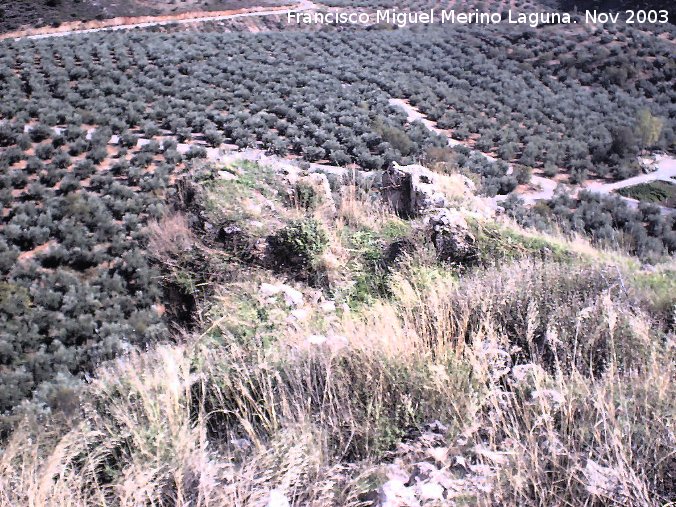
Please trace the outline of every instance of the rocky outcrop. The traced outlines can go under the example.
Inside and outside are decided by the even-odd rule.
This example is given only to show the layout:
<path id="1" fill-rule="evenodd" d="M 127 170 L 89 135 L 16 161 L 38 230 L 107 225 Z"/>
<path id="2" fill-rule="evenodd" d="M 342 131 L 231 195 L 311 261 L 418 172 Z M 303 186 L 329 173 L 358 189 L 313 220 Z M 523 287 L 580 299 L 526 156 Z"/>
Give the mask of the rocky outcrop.
<path id="1" fill-rule="evenodd" d="M 432 209 L 445 207 L 449 204 L 443 193 L 439 191 L 437 183 L 437 175 L 429 169 L 419 165 L 399 166 L 395 161 L 391 168 L 384 172 L 382 178 L 382 193 L 384 198 L 400 216 L 408 218 L 419 216 Z"/>
<path id="2" fill-rule="evenodd" d="M 478 260 L 479 254 L 476 240 L 462 214 L 458 211 L 447 208 L 450 204 L 445 194 L 440 189 L 439 175 L 421 165 L 400 166 L 394 162 L 392 167 L 383 174 L 381 191 L 384 198 L 400 216 L 408 218 L 423 216 L 428 227 L 430 238 L 437 252 L 439 261 L 463 264 L 472 264 Z M 463 192 L 471 192 L 471 181 L 465 178 L 461 186 Z"/>
<path id="3" fill-rule="evenodd" d="M 491 491 L 494 486 L 496 471 L 506 459 L 503 453 L 493 452 L 493 459 L 487 459 L 483 450 L 472 444 L 470 440 L 462 436 L 449 445 L 448 430 L 445 425 L 435 421 L 422 427 L 418 434 L 411 435 L 393 451 L 390 464 L 385 467 L 386 481 L 366 499 L 372 501 L 371 505 L 379 507 L 431 507 L 464 505 Z"/>
<path id="4" fill-rule="evenodd" d="M 337 191 L 341 186 L 350 185 L 354 185 L 367 190 L 379 186 L 381 182 L 382 175 L 382 171 L 366 171 L 341 167 L 330 166 L 315 164 L 311 164 L 309 172 L 322 174 L 326 176 L 330 184 L 333 191 Z"/>
<path id="5" fill-rule="evenodd" d="M 463 264 L 473 264 L 479 260 L 479 252 L 476 240 L 463 216 L 458 212 L 443 208 L 437 210 L 428 217 L 428 224 L 431 234 L 431 240 L 437 252 L 437 257 L 440 261 Z"/>

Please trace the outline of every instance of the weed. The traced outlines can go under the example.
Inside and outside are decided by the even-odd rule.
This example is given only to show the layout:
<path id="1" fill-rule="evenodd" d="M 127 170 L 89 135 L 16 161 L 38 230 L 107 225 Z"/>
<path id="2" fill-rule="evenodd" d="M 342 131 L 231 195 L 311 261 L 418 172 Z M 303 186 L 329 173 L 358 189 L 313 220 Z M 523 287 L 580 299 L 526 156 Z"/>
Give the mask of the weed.
<path id="1" fill-rule="evenodd" d="M 291 197 L 291 201 L 293 205 L 305 211 L 313 211 L 319 206 L 321 199 L 315 187 L 309 183 L 302 181 L 300 181 L 295 184 Z"/>
<path id="2" fill-rule="evenodd" d="M 268 239 L 268 244 L 272 261 L 278 267 L 299 270 L 310 268 L 315 264 L 319 257 L 326 249 L 328 245 L 328 236 L 322 225 L 313 218 L 306 218 L 293 221 L 290 224 L 278 231 Z"/>

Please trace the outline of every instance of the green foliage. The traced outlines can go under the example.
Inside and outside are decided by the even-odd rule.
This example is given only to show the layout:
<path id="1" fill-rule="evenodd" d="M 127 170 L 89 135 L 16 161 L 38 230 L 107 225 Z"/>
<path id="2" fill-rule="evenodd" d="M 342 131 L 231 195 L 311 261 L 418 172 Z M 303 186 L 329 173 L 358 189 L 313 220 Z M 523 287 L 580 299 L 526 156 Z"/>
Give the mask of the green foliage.
<path id="1" fill-rule="evenodd" d="M 306 211 L 311 211 L 316 209 L 321 202 L 321 197 L 316 188 L 311 184 L 304 181 L 299 181 L 294 185 L 291 197 L 292 203 L 295 206 Z"/>
<path id="2" fill-rule="evenodd" d="M 628 252 L 650 262 L 662 256 L 676 252 L 676 232 L 674 228 L 676 213 L 663 213 L 659 207 L 650 203 L 641 203 L 637 209 L 633 209 L 617 196 L 606 196 L 582 190 L 575 200 L 564 193 L 557 193 L 552 200 L 531 208 L 525 208 L 517 197 L 503 202 L 509 215 L 516 219 L 519 224 L 544 230 L 550 230 L 555 223 L 559 231 L 585 234 L 591 237 L 595 244 L 624 248 Z"/>
<path id="3" fill-rule="evenodd" d="M 399 218 L 392 218 L 385 223 L 380 229 L 379 234 L 384 240 L 392 240 L 405 237 L 409 235 L 411 231 L 411 223 Z"/>
<path id="4" fill-rule="evenodd" d="M 629 187 L 622 188 L 616 191 L 618 194 L 641 201 L 659 204 L 672 207 L 676 206 L 676 184 L 663 181 L 653 181 L 655 182 L 645 183 Z"/>
<path id="5" fill-rule="evenodd" d="M 402 254 L 406 247 L 400 249 L 395 239 L 401 241 L 409 235 L 411 226 L 395 218 L 377 232 L 372 230 L 364 229 L 350 232 L 346 240 L 346 245 L 351 254 L 351 259 L 347 266 L 353 282 L 348 291 L 342 296 L 351 308 L 357 309 L 365 305 L 369 305 L 378 299 L 389 297 L 391 293 L 390 284 L 390 277 L 392 265 L 400 259 L 396 256 Z M 392 246 L 396 246 L 394 256 L 390 251 Z"/>
<path id="6" fill-rule="evenodd" d="M 204 132 L 204 137 L 208 144 L 213 147 L 217 147 L 221 145 L 224 140 L 222 134 L 218 131 L 214 129 L 210 129 Z"/>
<path id="7" fill-rule="evenodd" d="M 260 165 L 249 161 L 238 161 L 231 166 L 221 169 L 236 176 L 234 179 L 209 179 L 204 184 L 206 189 L 204 207 L 209 216 L 211 221 L 216 223 L 225 221 L 239 224 L 239 226 L 246 227 L 246 220 L 252 217 L 252 211 L 242 204 L 257 194 L 266 198 L 275 198 L 282 190 L 273 170 L 269 167 Z"/>
<path id="8" fill-rule="evenodd" d="M 381 117 L 378 117 L 373 125 L 373 130 L 382 137 L 382 139 L 390 144 L 403 155 L 406 156 L 414 151 L 415 145 L 403 129 L 390 125 L 386 124 Z"/>
<path id="9" fill-rule="evenodd" d="M 280 326 L 271 313 L 269 305 L 261 303 L 257 298 L 243 290 L 234 290 L 223 298 L 220 305 L 214 305 L 209 314 L 210 319 L 219 324 L 208 331 L 208 335 L 219 345 L 224 345 L 233 338 L 242 343 L 250 343 L 254 340 L 259 341 L 266 347 L 274 342 L 276 334 L 280 332 Z"/>
<path id="10" fill-rule="evenodd" d="M 0 282 L 0 310 L 9 314 L 19 314 L 24 312 L 31 304 L 31 300 L 29 291 L 18 285 L 5 282 Z"/>
<path id="11" fill-rule="evenodd" d="M 273 263 L 278 266 L 299 270 L 313 267 L 316 262 L 326 249 L 329 243 L 327 234 L 321 223 L 312 218 L 306 218 L 294 221 L 268 238 L 268 244 Z"/>
<path id="12" fill-rule="evenodd" d="M 652 115 L 650 111 L 646 109 L 640 111 L 637 119 L 636 132 L 644 148 L 649 148 L 655 145 L 658 141 L 664 125 L 664 119 Z"/>
<path id="13" fill-rule="evenodd" d="M 480 252 L 480 257 L 484 263 L 492 263 L 498 261 L 512 260 L 529 257 L 551 259 L 558 262 L 570 261 L 576 256 L 561 245 L 537 235 L 527 235 L 512 229 L 492 223 L 488 224 L 481 224 L 470 221 L 471 226 L 476 232 L 477 246 Z"/>
<path id="14" fill-rule="evenodd" d="M 353 273 L 353 283 L 348 291 L 343 297 L 352 310 L 356 310 L 365 305 L 371 305 L 378 299 L 386 296 L 389 292 L 389 281 L 387 273 L 384 269 L 371 266 L 371 269 L 364 271 Z"/>
<path id="15" fill-rule="evenodd" d="M 631 280 L 631 285 L 649 302 L 651 309 L 651 313 L 657 318 L 661 318 L 669 324 L 672 330 L 676 329 L 676 271 L 667 269 L 662 271 L 652 272 L 635 272 L 630 274 Z"/>

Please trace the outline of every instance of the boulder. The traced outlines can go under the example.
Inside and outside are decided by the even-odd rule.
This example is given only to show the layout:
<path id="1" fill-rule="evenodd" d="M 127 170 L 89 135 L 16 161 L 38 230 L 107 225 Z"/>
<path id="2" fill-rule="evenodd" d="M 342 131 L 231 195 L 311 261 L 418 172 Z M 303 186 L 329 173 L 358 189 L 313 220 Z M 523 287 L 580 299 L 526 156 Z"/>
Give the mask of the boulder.
<path id="1" fill-rule="evenodd" d="M 288 318 L 289 322 L 304 321 L 310 316 L 309 311 L 303 308 L 298 308 L 291 311 Z"/>
<path id="2" fill-rule="evenodd" d="M 444 488 L 440 484 L 433 482 L 428 482 L 417 485 L 417 489 L 416 487 L 419 498 L 425 502 L 432 501 L 442 501 L 444 497 Z"/>
<path id="3" fill-rule="evenodd" d="M 437 467 L 431 463 L 423 461 L 415 464 L 412 472 L 406 485 L 410 486 L 414 485 L 419 482 L 424 482 L 428 481 L 432 477 L 434 473 L 438 471 Z"/>
<path id="4" fill-rule="evenodd" d="M 278 294 L 281 290 L 280 286 L 267 283 L 262 283 L 258 293 L 265 298 L 269 298 Z"/>
<path id="5" fill-rule="evenodd" d="M 407 217 L 419 216 L 432 209 L 444 207 L 449 205 L 445 196 L 437 187 L 437 175 L 429 169 L 419 165 L 399 166 L 395 161 L 391 168 L 384 172 L 382 176 L 382 186 L 381 190 L 385 199 L 400 216 Z"/>
<path id="6" fill-rule="evenodd" d="M 464 264 L 474 264 L 479 258 L 479 253 L 476 240 L 463 216 L 458 212 L 454 212 L 448 209 L 443 208 L 435 211 L 429 218 L 428 223 L 431 233 L 431 239 L 437 252 L 437 257 L 440 261 Z"/>
<path id="7" fill-rule="evenodd" d="M 284 302 L 290 307 L 295 307 L 297 308 L 303 306 L 304 302 L 303 294 L 299 291 L 293 288 L 286 285 L 281 286 L 284 297 Z"/>
<path id="8" fill-rule="evenodd" d="M 336 308 L 335 301 L 334 301 L 328 300 L 330 301 L 325 301 L 320 304 L 320 308 L 323 313 L 331 314 L 336 312 Z"/>
<path id="9" fill-rule="evenodd" d="M 414 490 L 404 485 L 402 481 L 394 479 L 391 479 L 381 486 L 378 492 L 379 496 L 379 500 L 378 505 L 381 507 L 420 507 L 420 503 L 416 497 Z"/>
<path id="10" fill-rule="evenodd" d="M 228 171 L 222 170 L 217 172 L 218 178 L 222 180 L 230 181 L 234 181 L 237 180 L 238 176 L 232 172 Z"/>

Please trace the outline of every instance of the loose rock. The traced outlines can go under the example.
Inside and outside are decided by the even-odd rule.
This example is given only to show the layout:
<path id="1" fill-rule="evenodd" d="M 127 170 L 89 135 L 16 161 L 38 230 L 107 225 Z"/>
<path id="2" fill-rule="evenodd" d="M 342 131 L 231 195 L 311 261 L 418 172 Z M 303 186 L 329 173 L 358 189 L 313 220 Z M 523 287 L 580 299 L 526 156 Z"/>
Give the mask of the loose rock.
<path id="1" fill-rule="evenodd" d="M 284 284 L 275 285 L 267 283 L 262 283 L 258 293 L 265 298 L 270 298 L 276 296 L 281 293 L 283 295 L 283 299 L 287 306 L 298 308 L 303 306 L 304 302 L 304 298 L 302 293 L 296 289 Z"/>
<path id="2" fill-rule="evenodd" d="M 431 239 L 437 252 L 437 257 L 440 261 L 464 264 L 471 264 L 477 261 L 479 257 L 479 253 L 475 237 L 471 232 L 467 223 L 461 214 L 444 208 L 437 211 L 429 217 L 429 226 L 431 230 Z"/>
<path id="3" fill-rule="evenodd" d="M 270 491 L 268 502 L 267 501 L 266 507 L 290 507 L 290 503 L 288 499 L 285 494 L 281 491 L 277 489 L 274 489 Z"/>

